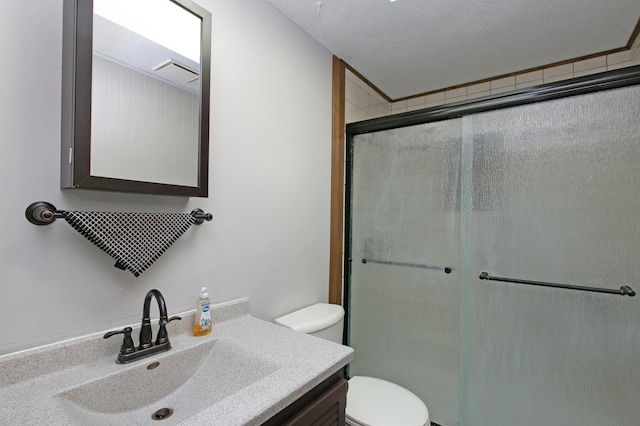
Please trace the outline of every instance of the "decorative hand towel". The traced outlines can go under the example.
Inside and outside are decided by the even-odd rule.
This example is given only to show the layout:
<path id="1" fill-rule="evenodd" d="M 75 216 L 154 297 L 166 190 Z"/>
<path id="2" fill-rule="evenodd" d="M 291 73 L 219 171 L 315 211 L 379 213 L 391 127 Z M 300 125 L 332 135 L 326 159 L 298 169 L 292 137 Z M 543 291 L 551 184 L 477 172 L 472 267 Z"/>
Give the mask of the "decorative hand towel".
<path id="1" fill-rule="evenodd" d="M 123 270 L 128 270 L 137 277 L 159 258 L 192 224 L 196 223 L 197 218 L 188 213 L 131 213 L 109 212 L 58 211 L 67 222 L 82 235 L 116 260 L 115 266 Z"/>

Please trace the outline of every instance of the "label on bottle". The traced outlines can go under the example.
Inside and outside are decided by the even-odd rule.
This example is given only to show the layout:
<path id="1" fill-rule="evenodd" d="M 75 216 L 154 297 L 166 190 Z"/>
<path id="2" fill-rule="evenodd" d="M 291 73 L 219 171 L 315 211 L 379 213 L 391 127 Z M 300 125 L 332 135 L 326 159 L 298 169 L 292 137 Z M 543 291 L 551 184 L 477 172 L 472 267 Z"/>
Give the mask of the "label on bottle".
<path id="1" fill-rule="evenodd" d="M 202 308 L 200 315 L 199 324 L 201 328 L 205 329 L 210 327 L 211 323 L 211 317 L 210 313 L 209 304 L 204 304 Z"/>

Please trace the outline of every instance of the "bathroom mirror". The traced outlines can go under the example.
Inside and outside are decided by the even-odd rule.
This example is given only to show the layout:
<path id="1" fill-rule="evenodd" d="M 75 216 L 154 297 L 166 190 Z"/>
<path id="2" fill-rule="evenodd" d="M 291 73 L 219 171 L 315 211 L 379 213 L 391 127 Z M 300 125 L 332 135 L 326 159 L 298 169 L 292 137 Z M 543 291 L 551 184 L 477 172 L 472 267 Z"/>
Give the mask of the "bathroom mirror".
<path id="1" fill-rule="evenodd" d="M 63 43 L 62 122 L 61 188 L 97 189 L 156 194 L 206 197 L 208 192 L 210 52 L 211 14 L 190 0 L 64 0 Z"/>

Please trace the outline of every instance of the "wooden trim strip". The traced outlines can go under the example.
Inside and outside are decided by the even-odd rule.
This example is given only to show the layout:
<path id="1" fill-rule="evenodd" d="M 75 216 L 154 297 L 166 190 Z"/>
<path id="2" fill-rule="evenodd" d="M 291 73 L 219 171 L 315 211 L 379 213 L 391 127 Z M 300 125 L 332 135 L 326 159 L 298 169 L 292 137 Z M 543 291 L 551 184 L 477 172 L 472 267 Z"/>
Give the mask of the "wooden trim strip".
<path id="1" fill-rule="evenodd" d="M 626 46 L 626 50 L 630 50 L 637 37 L 640 35 L 640 17 L 628 41 Z"/>
<path id="2" fill-rule="evenodd" d="M 343 216 L 344 182 L 345 128 L 345 62 L 333 55 L 332 96 L 332 143 L 331 166 L 331 196 L 330 219 L 330 244 L 329 267 L 329 303 L 336 304 L 341 304 L 342 296 L 342 263 L 343 241 Z"/>
<path id="3" fill-rule="evenodd" d="M 374 90 L 388 102 L 393 102 L 393 100 L 385 93 L 356 70 L 348 64 L 343 62 L 345 64 L 345 68 L 349 70 L 368 85 L 370 87 Z"/>

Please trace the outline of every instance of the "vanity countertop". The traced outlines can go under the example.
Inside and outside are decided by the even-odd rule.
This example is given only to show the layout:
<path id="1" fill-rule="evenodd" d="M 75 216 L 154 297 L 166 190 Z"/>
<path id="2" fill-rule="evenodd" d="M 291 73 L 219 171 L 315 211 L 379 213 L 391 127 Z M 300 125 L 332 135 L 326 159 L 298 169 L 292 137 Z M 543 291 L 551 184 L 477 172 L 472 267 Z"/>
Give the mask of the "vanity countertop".
<path id="1" fill-rule="evenodd" d="M 345 366 L 355 357 L 351 348 L 291 330 L 250 316 L 247 299 L 212 305 L 213 332 L 205 337 L 192 337 L 191 332 L 194 311 L 180 314 L 184 318 L 167 326 L 173 349 L 124 365 L 114 363 L 122 340 L 117 336 L 105 340 L 102 333 L 0 357 L 0 423 L 15 425 L 45 424 L 50 425 L 164 425 L 260 425 Z M 161 374 L 161 385 L 167 389 L 157 400 L 151 396 L 148 404 L 134 401 L 139 398 L 143 399 L 149 390 L 145 385 L 145 374 Z M 152 411 L 166 406 L 172 408 L 175 414 L 159 422 L 151 418 Z M 146 373 L 146 366 L 156 361 L 165 366 L 184 365 L 172 370 L 167 366 L 164 373 Z M 130 394 L 119 394 L 119 387 L 110 384 L 126 381 Z M 137 326 L 132 335 L 137 342 Z M 158 325 L 154 323 L 152 327 L 155 335 Z M 213 396 L 211 404 L 202 404 Z M 76 404 L 77 399 L 88 405 Z"/>

